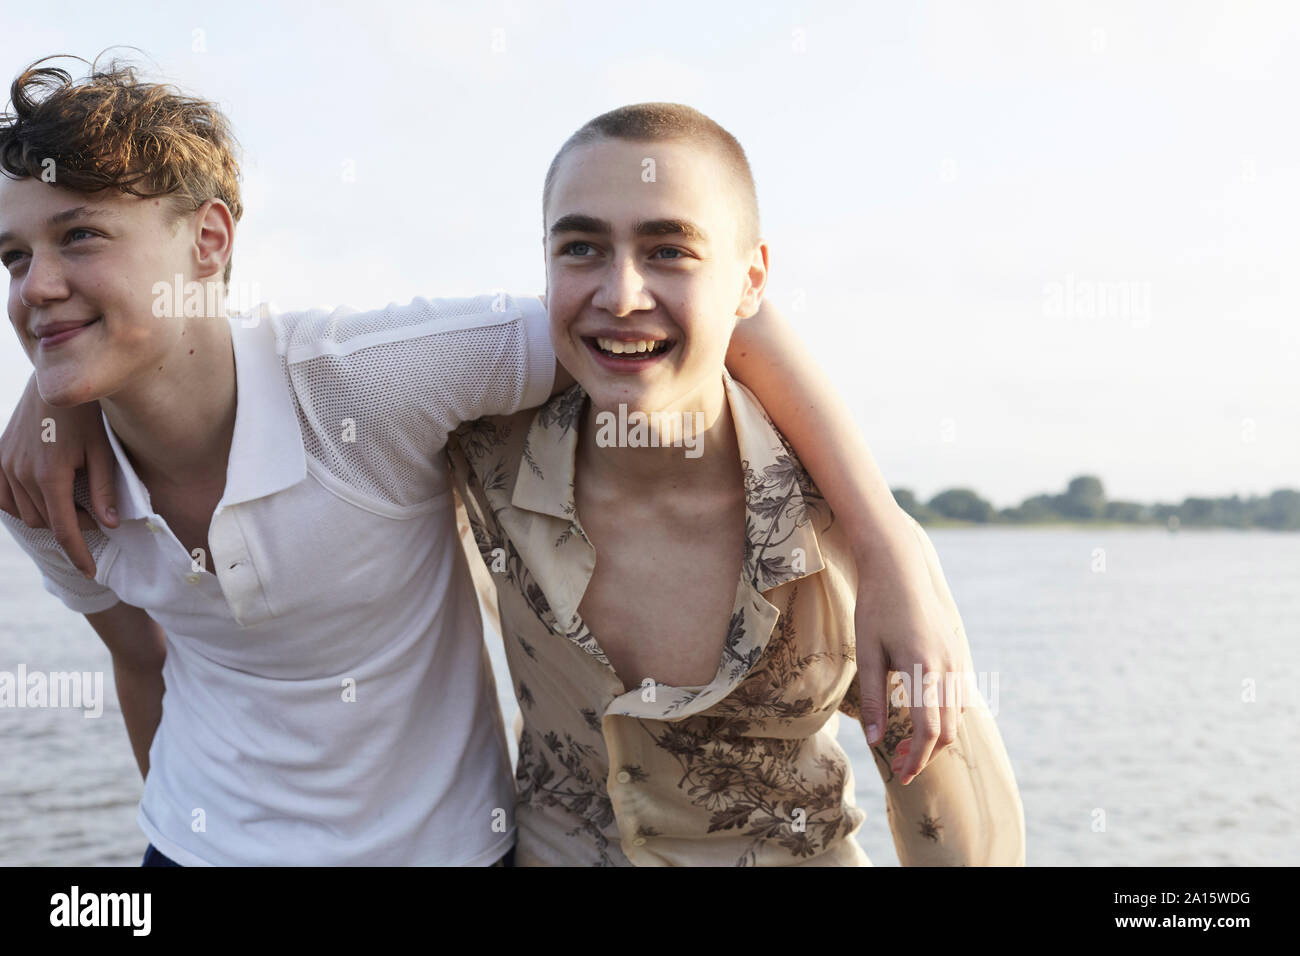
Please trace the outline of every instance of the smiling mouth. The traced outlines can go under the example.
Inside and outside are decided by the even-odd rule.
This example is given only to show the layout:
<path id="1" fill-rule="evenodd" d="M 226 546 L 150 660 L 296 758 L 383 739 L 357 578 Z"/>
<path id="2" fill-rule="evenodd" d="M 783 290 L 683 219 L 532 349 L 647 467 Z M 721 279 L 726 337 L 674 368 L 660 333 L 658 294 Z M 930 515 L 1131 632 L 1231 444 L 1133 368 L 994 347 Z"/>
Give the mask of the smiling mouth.
<path id="1" fill-rule="evenodd" d="M 644 340 L 633 342 L 628 342 L 600 337 L 584 337 L 584 341 L 596 352 L 608 358 L 630 362 L 645 361 L 659 357 L 671 351 L 675 347 L 676 341 L 670 339 L 658 340 Z"/>
<path id="2" fill-rule="evenodd" d="M 103 321 L 101 315 L 83 324 L 63 329 L 54 333 L 37 336 L 39 346 L 47 347 L 59 344 L 70 339 L 82 331 Z"/>

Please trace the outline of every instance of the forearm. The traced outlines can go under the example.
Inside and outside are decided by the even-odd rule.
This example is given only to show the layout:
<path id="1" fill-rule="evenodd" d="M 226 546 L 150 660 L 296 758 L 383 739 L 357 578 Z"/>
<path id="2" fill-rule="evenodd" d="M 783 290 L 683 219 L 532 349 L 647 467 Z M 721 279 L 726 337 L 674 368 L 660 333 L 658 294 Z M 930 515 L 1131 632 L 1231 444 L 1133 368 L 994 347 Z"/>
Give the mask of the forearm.
<path id="1" fill-rule="evenodd" d="M 143 778 L 147 778 L 149 767 L 149 751 L 161 719 L 164 684 L 161 666 L 141 666 L 114 657 L 114 676 L 119 702 L 133 753 Z"/>
<path id="2" fill-rule="evenodd" d="M 87 578 L 93 578 L 97 570 L 82 531 L 95 530 L 94 521 L 77 507 L 74 492 L 77 469 L 85 468 L 89 485 L 90 503 L 96 519 L 106 527 L 116 527 L 115 494 L 115 458 L 104 430 L 100 406 L 95 402 L 67 408 L 56 408 L 45 403 L 31 377 L 0 439 L 0 510 L 20 518 L 33 528 L 48 527 L 74 566 Z"/>
<path id="3" fill-rule="evenodd" d="M 839 521 L 844 521 L 859 567 L 867 565 L 907 536 L 904 516 L 849 410 L 791 326 L 767 300 L 753 318 L 738 321 L 727 356 L 728 371 L 754 393 L 789 442 Z"/>
<path id="4" fill-rule="evenodd" d="M 1025 830 L 1023 809 L 1014 773 L 980 678 L 975 672 L 969 641 L 935 549 L 925 532 L 909 518 L 944 618 L 953 628 L 953 647 L 959 667 L 916 684 L 916 674 L 901 671 L 889 695 L 886 731 L 882 743 L 871 750 L 884 782 L 891 829 L 901 865 L 1021 866 L 1025 864 Z M 894 768 L 902 763 L 898 747 L 914 733 L 911 705 L 925 707 L 933 696 L 954 704 L 964 703 L 966 708 L 952 744 L 934 756 L 921 773 L 904 786 Z"/>

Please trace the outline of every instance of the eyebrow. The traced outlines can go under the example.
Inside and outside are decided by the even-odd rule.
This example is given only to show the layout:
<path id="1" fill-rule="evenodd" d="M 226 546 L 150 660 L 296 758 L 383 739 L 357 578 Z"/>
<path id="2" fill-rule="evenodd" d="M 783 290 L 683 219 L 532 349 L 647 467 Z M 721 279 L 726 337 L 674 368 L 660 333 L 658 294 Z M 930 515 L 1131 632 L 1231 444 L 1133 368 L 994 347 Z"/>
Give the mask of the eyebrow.
<path id="1" fill-rule="evenodd" d="M 50 225 L 59 225 L 74 221 L 82 221 L 98 219 L 118 219 L 118 214 L 109 210 L 95 209 L 84 205 L 82 206 L 74 207 L 52 215 L 46 222 Z M 0 244 L 4 244 L 14 238 L 14 233 L 9 231 L 0 234 Z"/>
<path id="2" fill-rule="evenodd" d="M 706 243 L 709 241 L 706 232 L 696 224 L 687 219 L 668 219 L 646 220 L 638 221 L 633 228 L 633 234 L 640 237 L 651 236 L 679 236 L 685 239 Z M 612 229 L 607 221 L 594 217 L 581 214 L 567 214 L 557 219 L 550 229 L 550 236 L 554 237 L 560 234 L 576 232 L 605 236 L 611 235 Z"/>

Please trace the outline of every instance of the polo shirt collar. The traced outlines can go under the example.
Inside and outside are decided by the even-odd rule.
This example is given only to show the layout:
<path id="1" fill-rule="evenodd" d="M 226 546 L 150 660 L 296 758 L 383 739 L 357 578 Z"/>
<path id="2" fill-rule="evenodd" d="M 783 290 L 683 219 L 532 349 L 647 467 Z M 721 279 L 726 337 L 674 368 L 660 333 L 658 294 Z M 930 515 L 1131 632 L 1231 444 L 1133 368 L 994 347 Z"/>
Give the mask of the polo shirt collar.
<path id="1" fill-rule="evenodd" d="M 237 408 L 224 492 L 219 508 L 264 497 L 294 485 L 306 477 L 306 456 L 294 404 L 277 350 L 277 342 L 272 320 L 260 317 L 254 326 L 245 328 L 242 317 L 230 317 L 229 321 L 235 361 Z M 115 482 L 118 512 L 123 519 L 144 519 L 152 514 L 149 492 L 137 474 L 102 410 L 103 424 L 118 465 Z"/>
<path id="2" fill-rule="evenodd" d="M 137 475 L 109 422 L 101 408 L 101 417 L 103 426 L 118 466 L 115 475 L 116 506 L 118 510 L 120 519 L 126 520 L 147 518 L 152 514 L 149 493 Z"/>

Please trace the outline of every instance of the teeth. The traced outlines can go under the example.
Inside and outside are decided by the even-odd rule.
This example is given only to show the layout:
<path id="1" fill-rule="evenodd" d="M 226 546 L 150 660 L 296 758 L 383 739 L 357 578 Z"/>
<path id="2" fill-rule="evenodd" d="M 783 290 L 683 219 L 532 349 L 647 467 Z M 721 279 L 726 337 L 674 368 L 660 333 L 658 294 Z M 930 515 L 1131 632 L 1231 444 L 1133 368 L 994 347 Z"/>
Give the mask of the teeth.
<path id="1" fill-rule="evenodd" d="M 624 342 L 616 340 L 598 337 L 596 340 L 598 347 L 605 351 L 615 354 L 632 354 L 658 351 L 667 345 L 665 341 L 642 340 L 634 342 Z"/>

